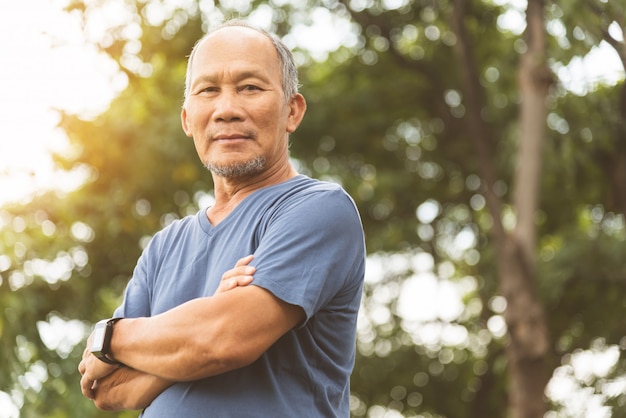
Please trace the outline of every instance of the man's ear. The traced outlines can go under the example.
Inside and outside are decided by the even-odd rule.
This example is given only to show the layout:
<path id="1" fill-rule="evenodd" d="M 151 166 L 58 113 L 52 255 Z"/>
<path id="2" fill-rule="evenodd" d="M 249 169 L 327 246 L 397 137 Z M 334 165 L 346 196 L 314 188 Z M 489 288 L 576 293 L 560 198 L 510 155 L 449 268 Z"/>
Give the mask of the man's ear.
<path id="1" fill-rule="evenodd" d="M 190 124 L 188 121 L 188 117 L 186 109 L 184 105 L 181 111 L 181 122 L 182 128 L 185 133 L 188 137 L 192 137 L 192 134 Z"/>
<path id="2" fill-rule="evenodd" d="M 288 117 L 287 126 L 287 132 L 291 133 L 295 131 L 300 124 L 304 116 L 307 107 L 305 97 L 298 93 L 292 97 L 289 104 L 290 112 Z"/>

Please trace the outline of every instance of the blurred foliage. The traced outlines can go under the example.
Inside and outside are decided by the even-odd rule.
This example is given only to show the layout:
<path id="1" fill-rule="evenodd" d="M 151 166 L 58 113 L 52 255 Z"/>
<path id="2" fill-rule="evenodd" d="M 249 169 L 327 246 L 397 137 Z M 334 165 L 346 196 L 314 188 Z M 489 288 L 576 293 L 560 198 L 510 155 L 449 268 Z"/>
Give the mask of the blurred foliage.
<path id="1" fill-rule="evenodd" d="M 368 273 L 359 329 L 359 353 L 352 381 L 353 417 L 380 416 L 389 409 L 406 416 L 470 418 L 505 416 L 507 389 L 505 347 L 508 340 L 492 325 L 502 312 L 490 230 L 492 222 L 487 211 L 460 84 L 463 70 L 453 53 L 457 39 L 450 22 L 456 2 L 442 0 L 382 1 L 223 2 L 216 7 L 207 2 L 123 1 L 130 17 L 109 30 L 98 46 L 118 62 L 129 84 L 104 113 L 91 121 L 64 114 L 61 123 L 77 154 L 56 157 L 60 167 L 88 172 L 86 184 L 68 195 L 45 193 L 25 205 L 8 205 L 0 210 L 0 390 L 9 393 L 24 417 L 133 417 L 137 412 L 114 414 L 97 411 L 80 393 L 76 369 L 90 325 L 113 311 L 146 240 L 170 221 L 195 212 L 211 195 L 210 177 L 197 159 L 191 141 L 182 134 L 179 118 L 187 53 L 211 22 L 232 16 L 271 16 L 270 29 L 287 36 L 294 25 L 314 23 L 315 8 L 330 10 L 335 19 L 351 19 L 356 42 L 333 51 L 323 60 L 314 60 L 303 47 L 294 48 L 301 63 L 302 90 L 310 106 L 305 120 L 292 139 L 292 155 L 302 173 L 343 183 L 361 209 L 374 277 Z M 539 222 L 537 281 L 553 343 L 549 370 L 565 370 L 580 350 L 623 349 L 626 326 L 620 319 L 626 303 L 625 227 L 626 199 L 625 91 L 623 83 L 575 95 L 558 82 L 551 92 Z M 471 1 L 463 20 L 487 107 L 479 111 L 493 133 L 499 195 L 508 206 L 519 131 L 518 120 L 517 62 L 525 44 L 521 35 L 500 27 L 504 13 L 524 13 L 490 1 Z M 626 6 L 623 0 L 546 3 L 551 39 L 548 53 L 555 68 L 587 53 L 602 40 L 625 48 L 614 34 Z M 437 275 L 439 285 L 451 283 L 461 296 L 464 308 L 452 318 L 434 312 L 426 319 L 403 318 L 399 305 L 408 280 L 419 280 L 425 269 Z M 614 417 L 624 416 L 624 391 L 606 391 L 605 386 L 623 377 L 626 364 L 622 356 L 606 375 L 584 378 L 579 385 L 605 397 Z M 71 2 L 67 10 L 82 13 L 86 26 L 106 1 Z M 552 397 L 552 409 L 567 417 L 566 407 Z"/>

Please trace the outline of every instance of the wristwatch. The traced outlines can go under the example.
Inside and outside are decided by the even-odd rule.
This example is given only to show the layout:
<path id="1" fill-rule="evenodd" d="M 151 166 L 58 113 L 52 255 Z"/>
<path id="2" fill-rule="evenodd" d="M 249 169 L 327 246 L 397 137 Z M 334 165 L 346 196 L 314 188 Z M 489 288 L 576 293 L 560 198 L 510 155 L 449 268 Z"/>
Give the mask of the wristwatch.
<path id="1" fill-rule="evenodd" d="M 102 320 L 96 323 L 94 327 L 92 343 L 90 350 L 97 358 L 106 363 L 111 364 L 120 364 L 120 363 L 107 357 L 109 353 L 113 329 L 114 324 L 123 318 L 112 318 Z"/>

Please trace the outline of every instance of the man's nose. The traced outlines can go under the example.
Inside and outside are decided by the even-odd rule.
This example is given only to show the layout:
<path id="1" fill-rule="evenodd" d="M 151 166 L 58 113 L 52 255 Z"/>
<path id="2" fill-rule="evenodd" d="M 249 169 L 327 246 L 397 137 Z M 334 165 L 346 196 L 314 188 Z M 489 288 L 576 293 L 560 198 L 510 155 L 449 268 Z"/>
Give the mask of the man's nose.
<path id="1" fill-rule="evenodd" d="M 242 101 L 237 91 L 235 91 L 228 89 L 226 89 L 221 91 L 219 95 L 214 101 L 215 106 L 213 118 L 218 121 L 225 121 L 242 120 L 245 114 Z"/>

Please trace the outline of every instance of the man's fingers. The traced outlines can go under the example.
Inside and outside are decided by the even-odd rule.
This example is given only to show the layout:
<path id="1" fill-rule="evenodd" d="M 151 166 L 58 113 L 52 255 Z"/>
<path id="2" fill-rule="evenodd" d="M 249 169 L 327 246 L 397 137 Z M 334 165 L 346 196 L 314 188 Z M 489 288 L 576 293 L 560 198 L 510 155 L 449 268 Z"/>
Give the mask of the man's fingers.
<path id="1" fill-rule="evenodd" d="M 240 259 L 234 267 L 224 273 L 221 280 L 224 281 L 229 279 L 236 278 L 239 276 L 251 276 L 255 273 L 256 269 L 254 266 L 249 266 L 248 263 L 252 260 L 252 256 L 248 256 L 248 257 Z"/>
<path id="2" fill-rule="evenodd" d="M 222 277 L 219 285 L 216 291 L 216 295 L 218 293 L 227 291 L 239 286 L 245 286 L 251 283 L 253 279 L 253 275 L 257 269 L 253 266 L 248 265 L 253 259 L 254 255 L 249 255 L 238 260 L 233 268 L 225 272 Z"/>
<path id="3" fill-rule="evenodd" d="M 238 267 L 247 265 L 251 262 L 254 257 L 253 255 L 249 255 L 240 259 L 236 262 L 235 267 Z"/>
<path id="4" fill-rule="evenodd" d="M 244 286 L 249 284 L 253 280 L 253 276 L 249 275 L 245 275 L 241 276 L 238 276 L 228 281 L 231 289 L 238 286 Z"/>
<path id="5" fill-rule="evenodd" d="M 233 279 L 237 279 L 243 276 L 251 276 L 255 273 L 255 268 L 251 266 L 241 266 L 225 272 L 221 280 L 222 282 L 227 281 Z"/>
<path id="6" fill-rule="evenodd" d="M 251 283 L 253 279 L 253 276 L 244 275 L 240 275 L 235 277 L 224 279 L 221 282 L 215 294 L 227 291 L 239 286 L 245 286 Z"/>
<path id="7" fill-rule="evenodd" d="M 86 397 L 93 400 L 95 396 L 94 395 L 94 389 L 96 382 L 87 378 L 84 375 L 81 379 L 81 391 L 85 397 Z"/>

